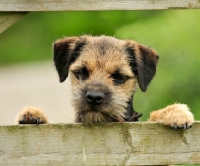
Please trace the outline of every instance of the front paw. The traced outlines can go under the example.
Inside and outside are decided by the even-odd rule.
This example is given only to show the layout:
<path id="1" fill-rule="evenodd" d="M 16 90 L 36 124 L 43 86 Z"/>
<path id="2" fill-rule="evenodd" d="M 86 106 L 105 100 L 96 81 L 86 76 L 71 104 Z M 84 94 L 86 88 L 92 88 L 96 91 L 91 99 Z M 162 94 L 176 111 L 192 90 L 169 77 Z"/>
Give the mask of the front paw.
<path id="1" fill-rule="evenodd" d="M 179 128 L 187 129 L 191 127 L 194 121 L 194 117 L 190 110 L 186 104 L 172 104 L 174 105 L 170 105 L 163 109 L 156 111 L 155 111 L 151 113 L 149 121 L 158 122 L 163 124 L 166 125 L 170 126 L 176 129 Z"/>
<path id="2" fill-rule="evenodd" d="M 19 114 L 16 119 L 16 123 L 19 124 L 41 124 L 48 123 L 48 121 L 47 117 L 40 109 L 32 107 L 25 107 Z"/>

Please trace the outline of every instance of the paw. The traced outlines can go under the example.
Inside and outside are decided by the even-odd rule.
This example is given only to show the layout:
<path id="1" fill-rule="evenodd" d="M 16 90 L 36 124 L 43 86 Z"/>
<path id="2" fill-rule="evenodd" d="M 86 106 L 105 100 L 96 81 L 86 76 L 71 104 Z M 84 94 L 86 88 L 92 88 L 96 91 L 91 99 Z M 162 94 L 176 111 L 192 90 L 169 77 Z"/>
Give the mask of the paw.
<path id="1" fill-rule="evenodd" d="M 166 125 L 170 126 L 176 129 L 180 128 L 187 129 L 191 127 L 194 121 L 194 117 L 190 110 L 186 104 L 172 104 L 174 105 L 170 105 L 163 109 L 156 111 L 155 111 L 151 113 L 149 121 L 158 122 L 163 124 Z"/>
<path id="2" fill-rule="evenodd" d="M 39 109 L 32 107 L 27 107 L 23 109 L 22 110 L 19 114 L 16 119 L 16 123 L 19 124 L 43 124 L 48 123 L 48 120 L 46 115 Z"/>

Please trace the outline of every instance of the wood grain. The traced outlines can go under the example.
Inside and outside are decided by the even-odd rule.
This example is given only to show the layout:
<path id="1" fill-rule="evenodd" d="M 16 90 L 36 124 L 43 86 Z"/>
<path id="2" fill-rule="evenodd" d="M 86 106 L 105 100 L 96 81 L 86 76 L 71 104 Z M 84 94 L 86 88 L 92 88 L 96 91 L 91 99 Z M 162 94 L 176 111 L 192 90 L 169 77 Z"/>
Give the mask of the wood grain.
<path id="1" fill-rule="evenodd" d="M 193 9 L 200 8 L 200 1 L 198 0 L 173 0 L 175 1 L 169 0 L 75 0 L 40 0 L 36 1 L 28 0 L 0 0 L 0 34 L 4 31 L 24 15 L 24 13 L 19 13 L 21 12 L 38 11 L 82 11 L 115 10 L 148 10 L 169 9 Z M 2 13 L 4 12 L 10 12 L 8 13 Z"/>
<path id="2" fill-rule="evenodd" d="M 67 165 L 137 165 L 155 165 L 178 164 L 200 164 L 200 122 L 195 122 L 192 128 L 187 130 L 177 130 L 155 123 L 139 122 L 141 123 L 113 123 L 108 126 L 101 126 L 85 127 L 80 124 L 61 124 L 39 125 L 9 126 L 0 126 L 0 166 L 7 166 L 11 165 L 20 166 L 24 165 L 31 166 L 58 165 L 56 166 Z"/>
<path id="3" fill-rule="evenodd" d="M 39 0 L 35 1 L 31 0 L 0 0 L 0 11 L 74 11 L 79 10 L 83 11 L 92 10 L 136 10 L 169 9 L 183 9 L 200 8 L 200 1 L 198 0 L 144 0 Z"/>
<path id="4" fill-rule="evenodd" d="M 4 32 L 4 31 L 17 21 L 21 18 L 26 14 L 26 12 L 22 12 L 18 13 L 14 12 L 4 13 L 5 12 L 0 12 L 0 33 Z"/>

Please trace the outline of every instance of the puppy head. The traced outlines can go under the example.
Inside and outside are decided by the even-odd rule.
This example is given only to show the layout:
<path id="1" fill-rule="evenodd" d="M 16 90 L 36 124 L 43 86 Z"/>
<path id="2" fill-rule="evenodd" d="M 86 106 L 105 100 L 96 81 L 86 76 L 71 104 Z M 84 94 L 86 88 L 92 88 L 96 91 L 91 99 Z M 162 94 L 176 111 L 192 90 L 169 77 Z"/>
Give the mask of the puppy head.
<path id="1" fill-rule="evenodd" d="M 126 111 L 127 104 L 136 89 L 136 83 L 138 83 L 142 91 L 146 91 L 148 85 L 152 79 L 156 72 L 156 66 L 158 59 L 158 57 L 154 51 L 131 40 L 120 40 L 113 37 L 101 36 L 97 37 L 85 36 L 80 37 L 74 37 L 62 39 L 54 43 L 54 62 L 59 75 L 60 81 L 61 82 L 65 81 L 69 73 L 71 82 L 73 95 L 73 103 L 76 113 L 76 122 L 81 122 L 85 124 L 102 123 L 114 121 L 123 121 L 123 118 Z"/>

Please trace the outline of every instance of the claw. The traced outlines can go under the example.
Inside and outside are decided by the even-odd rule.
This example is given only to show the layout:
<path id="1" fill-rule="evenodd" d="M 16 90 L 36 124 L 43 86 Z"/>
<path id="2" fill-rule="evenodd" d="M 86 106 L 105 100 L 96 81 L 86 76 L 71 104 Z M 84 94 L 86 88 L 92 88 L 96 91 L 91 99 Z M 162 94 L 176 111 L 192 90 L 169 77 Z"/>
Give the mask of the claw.
<path id="1" fill-rule="evenodd" d="M 36 119 L 31 115 L 30 114 L 29 119 L 30 123 L 29 121 L 30 124 L 35 124 L 36 123 Z"/>
<path id="2" fill-rule="evenodd" d="M 40 118 L 37 118 L 37 125 L 41 124 L 40 123 Z"/>
<path id="3" fill-rule="evenodd" d="M 19 120 L 19 124 L 24 124 L 24 121 L 23 120 Z"/>
<path id="4" fill-rule="evenodd" d="M 183 123 L 183 128 L 186 129 L 187 129 L 187 123 L 185 123 L 184 125 Z"/>
<path id="5" fill-rule="evenodd" d="M 44 124 L 44 120 L 43 122 L 39 117 L 38 119 L 37 117 L 36 122 L 35 124 L 39 125 L 40 124 Z"/>
<path id="6" fill-rule="evenodd" d="M 177 130 L 177 124 L 174 124 L 174 129 Z"/>
<path id="7" fill-rule="evenodd" d="M 117 119 L 121 124 L 122 122 L 123 124 L 124 120 L 122 117 L 118 116 Z"/>
<path id="8" fill-rule="evenodd" d="M 22 119 L 19 120 L 19 124 L 26 124 L 26 117 L 24 116 L 23 115 Z"/>

